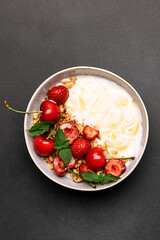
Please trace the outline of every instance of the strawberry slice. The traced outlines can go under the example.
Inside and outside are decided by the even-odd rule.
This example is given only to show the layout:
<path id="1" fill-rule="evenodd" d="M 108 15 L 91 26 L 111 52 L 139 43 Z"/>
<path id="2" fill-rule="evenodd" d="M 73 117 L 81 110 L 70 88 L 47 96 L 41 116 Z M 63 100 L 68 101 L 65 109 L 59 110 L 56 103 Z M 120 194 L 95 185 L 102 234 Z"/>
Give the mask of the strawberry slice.
<path id="1" fill-rule="evenodd" d="M 56 156 L 53 161 L 53 167 L 57 175 L 61 176 L 65 174 L 67 170 L 67 168 L 66 168 L 64 163 L 62 159 L 61 160 L 60 156 Z"/>
<path id="2" fill-rule="evenodd" d="M 78 159 L 80 159 L 85 155 L 87 154 L 91 147 L 91 145 L 89 141 L 81 137 L 79 138 L 77 138 L 73 143 L 71 147 L 71 151 L 74 157 Z"/>
<path id="3" fill-rule="evenodd" d="M 65 135 L 67 140 L 69 140 L 69 144 L 72 144 L 74 141 L 75 140 L 78 138 L 79 134 L 79 132 L 77 126 L 74 124 L 69 122 L 65 122 L 65 123 L 60 124 L 60 126 L 59 126 L 62 131 L 63 131 Z"/>
<path id="4" fill-rule="evenodd" d="M 83 134 L 84 138 L 86 138 L 88 140 L 92 140 L 96 138 L 99 134 L 99 131 L 94 128 L 87 125 L 86 125 L 83 130 Z"/>
<path id="5" fill-rule="evenodd" d="M 112 159 L 108 161 L 105 166 L 105 174 L 111 173 L 112 175 L 119 176 L 123 174 L 125 172 L 126 168 L 125 164 L 122 160 L 118 159 Z"/>
<path id="6" fill-rule="evenodd" d="M 80 176 L 83 170 L 84 171 L 95 172 L 93 171 L 90 169 L 89 169 L 87 165 L 83 163 L 82 162 L 79 168 L 79 172 Z"/>
<path id="7" fill-rule="evenodd" d="M 69 96 L 69 91 L 66 87 L 62 86 L 55 86 L 57 87 L 53 87 L 49 90 L 48 91 L 47 93 L 48 99 L 55 101 L 58 105 L 64 104 L 68 98 Z"/>

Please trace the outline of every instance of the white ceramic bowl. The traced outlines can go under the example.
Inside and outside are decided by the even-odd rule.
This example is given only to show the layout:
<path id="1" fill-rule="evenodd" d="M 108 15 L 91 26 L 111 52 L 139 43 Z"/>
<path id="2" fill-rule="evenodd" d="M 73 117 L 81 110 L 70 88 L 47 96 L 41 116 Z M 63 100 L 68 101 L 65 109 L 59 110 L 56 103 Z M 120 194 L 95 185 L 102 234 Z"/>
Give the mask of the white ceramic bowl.
<path id="1" fill-rule="evenodd" d="M 106 189 L 115 185 L 123 181 L 126 177 L 130 175 L 135 168 L 139 162 L 144 152 L 147 142 L 148 138 L 149 128 L 148 117 L 146 109 L 142 100 L 138 94 L 132 86 L 122 78 L 115 74 L 106 70 L 93 67 L 85 67 L 75 67 L 63 70 L 53 75 L 43 82 L 38 88 L 33 95 L 29 103 L 26 111 L 33 111 L 38 110 L 42 100 L 45 97 L 48 90 L 50 88 L 61 81 L 62 79 L 73 76 L 84 75 L 94 75 L 102 77 L 112 81 L 118 84 L 127 90 L 134 100 L 139 107 L 142 117 L 142 125 L 143 131 L 141 145 L 141 150 L 138 157 L 128 166 L 126 171 L 121 177 L 118 181 L 104 184 L 105 185 L 97 185 L 97 189 L 93 189 L 91 186 L 84 182 L 80 183 L 74 183 L 69 173 L 62 177 L 57 176 L 54 171 L 50 169 L 48 165 L 44 159 L 38 155 L 36 153 L 33 146 L 33 138 L 26 130 L 32 126 L 33 120 L 33 115 L 31 114 L 25 115 L 24 124 L 24 132 L 26 144 L 30 155 L 34 162 L 41 171 L 43 173 L 49 178 L 53 181 L 65 187 L 77 190 L 86 191 L 93 191 Z"/>

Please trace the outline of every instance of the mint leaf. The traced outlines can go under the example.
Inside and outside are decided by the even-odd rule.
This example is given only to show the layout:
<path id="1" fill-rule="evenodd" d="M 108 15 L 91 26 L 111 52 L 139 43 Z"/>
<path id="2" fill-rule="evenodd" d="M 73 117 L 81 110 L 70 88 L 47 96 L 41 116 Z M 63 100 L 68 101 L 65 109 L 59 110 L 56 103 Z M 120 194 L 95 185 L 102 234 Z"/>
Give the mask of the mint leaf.
<path id="1" fill-rule="evenodd" d="M 67 148 L 69 144 L 69 140 L 67 140 L 61 145 L 54 145 L 55 150 L 56 149 L 60 149 L 58 150 L 62 149 Z"/>
<path id="2" fill-rule="evenodd" d="M 52 123 L 53 125 L 53 122 L 49 122 L 45 121 L 47 122 L 40 122 L 36 124 L 33 126 L 28 130 L 31 135 L 34 136 L 38 136 L 49 130 L 49 129 L 51 125 Z"/>
<path id="3" fill-rule="evenodd" d="M 100 174 L 98 176 L 100 182 L 103 182 L 104 176 L 102 172 L 100 172 Z"/>
<path id="4" fill-rule="evenodd" d="M 66 149 L 62 149 L 59 151 L 59 155 L 64 162 L 64 163 L 67 168 L 70 161 L 71 161 L 72 155 L 71 150 L 68 148 L 64 148 Z"/>
<path id="5" fill-rule="evenodd" d="M 66 144 L 66 137 L 63 131 L 58 127 L 58 128 L 55 135 L 54 141 L 56 146 L 64 146 L 62 145 Z M 68 143 L 69 145 L 69 142 Z"/>
<path id="6" fill-rule="evenodd" d="M 62 150 L 60 149 L 62 149 L 61 146 L 55 145 L 54 144 L 54 149 Z"/>
<path id="7" fill-rule="evenodd" d="M 100 183 L 104 183 L 117 180 L 121 177 L 117 176 L 116 176 L 109 173 L 104 175 L 103 175 L 102 171 L 98 176 L 96 173 L 94 173 L 87 171 L 83 171 L 82 173 L 82 177 L 83 177 L 85 181 L 92 182 Z"/>
<path id="8" fill-rule="evenodd" d="M 85 181 L 91 182 L 95 182 L 99 183 L 99 179 L 97 174 L 92 172 L 87 171 L 83 171 L 81 174 Z"/>
<path id="9" fill-rule="evenodd" d="M 113 175 L 109 173 L 105 175 L 104 175 L 102 180 L 101 183 L 103 183 L 113 181 L 120 179 L 120 177 L 118 176 Z"/>
<path id="10" fill-rule="evenodd" d="M 67 148 L 69 144 L 69 140 L 66 140 L 62 146 L 62 148 Z"/>

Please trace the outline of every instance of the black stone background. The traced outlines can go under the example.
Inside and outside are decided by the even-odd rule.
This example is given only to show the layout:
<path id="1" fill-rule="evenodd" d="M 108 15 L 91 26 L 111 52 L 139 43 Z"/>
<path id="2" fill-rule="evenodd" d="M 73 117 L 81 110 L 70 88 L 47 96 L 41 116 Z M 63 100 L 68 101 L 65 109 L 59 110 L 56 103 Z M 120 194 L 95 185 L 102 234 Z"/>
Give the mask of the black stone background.
<path id="1" fill-rule="evenodd" d="M 113 240 L 149 239 L 160 240 L 160 159 L 159 154 L 160 136 L 160 109 L 159 105 L 160 75 L 160 1 L 129 0 L 69 0 L 0 0 L 0 85 L 0 116 L 1 126 L 0 149 L 0 185 L 1 189 L 0 220 L 1 224 L 0 233 L 0 239 L 5 240 L 15 239 L 36 240 L 53 239 L 58 240 L 91 240 L 102 239 Z M 23 126 L 24 116 L 7 111 L 2 104 L 5 98 L 12 107 L 24 110 L 37 87 L 47 78 L 58 71 L 69 67 L 81 65 L 94 66 L 110 70 L 124 78 L 138 91 L 146 106 L 150 121 L 150 135 L 146 150 L 141 161 L 133 173 L 121 183 L 110 189 L 97 192 L 81 192 L 68 189 L 58 185 L 47 178 L 41 173 L 30 158 L 24 141 Z"/>

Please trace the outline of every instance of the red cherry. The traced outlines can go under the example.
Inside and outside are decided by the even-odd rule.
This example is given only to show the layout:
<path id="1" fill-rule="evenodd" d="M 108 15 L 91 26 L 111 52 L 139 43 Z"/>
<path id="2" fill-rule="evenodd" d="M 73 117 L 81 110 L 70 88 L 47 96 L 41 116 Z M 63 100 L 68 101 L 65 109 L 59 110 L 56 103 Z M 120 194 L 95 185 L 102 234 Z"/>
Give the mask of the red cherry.
<path id="1" fill-rule="evenodd" d="M 65 174 L 67 169 L 64 164 L 64 163 L 60 157 L 61 156 L 58 156 L 54 158 L 53 163 L 53 167 L 57 175 L 61 176 Z"/>
<path id="2" fill-rule="evenodd" d="M 61 114 L 59 106 L 53 102 L 46 100 L 48 101 L 43 101 L 40 106 L 40 110 L 43 111 L 40 118 L 41 121 L 47 121 L 54 122 L 54 123 L 58 122 L 59 118 L 60 118 L 60 114 Z"/>
<path id="3" fill-rule="evenodd" d="M 101 148 L 95 147 L 93 148 L 92 148 L 86 156 L 85 158 L 87 166 L 91 169 L 94 170 L 100 170 L 104 169 L 106 162 L 106 161 L 105 157 Z"/>
<path id="4" fill-rule="evenodd" d="M 79 132 L 77 126 L 74 124 L 69 122 L 65 122 L 61 124 L 59 125 L 61 126 L 59 126 L 64 133 L 66 137 L 67 140 L 69 140 L 69 144 L 72 144 L 74 141 L 75 140 L 78 138 L 79 134 Z"/>
<path id="5" fill-rule="evenodd" d="M 48 156 L 53 153 L 55 149 L 52 147 L 55 145 L 54 141 L 50 139 L 46 139 L 46 136 L 42 135 L 38 136 L 37 135 L 34 139 L 34 148 L 37 154 L 39 154 L 41 156 Z"/>

